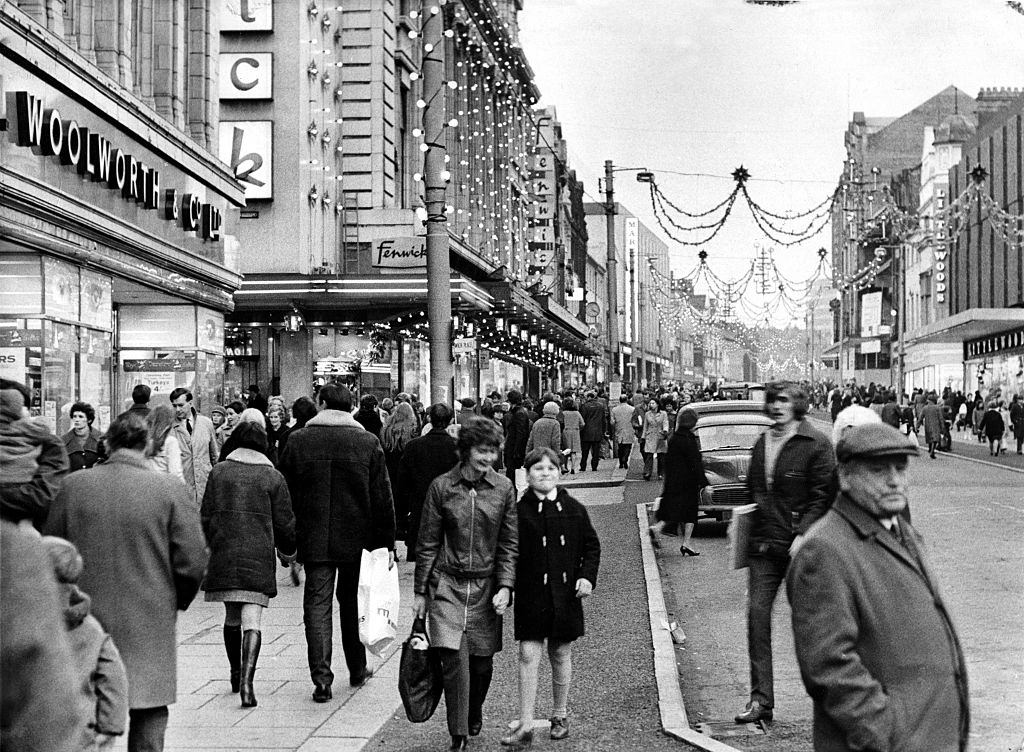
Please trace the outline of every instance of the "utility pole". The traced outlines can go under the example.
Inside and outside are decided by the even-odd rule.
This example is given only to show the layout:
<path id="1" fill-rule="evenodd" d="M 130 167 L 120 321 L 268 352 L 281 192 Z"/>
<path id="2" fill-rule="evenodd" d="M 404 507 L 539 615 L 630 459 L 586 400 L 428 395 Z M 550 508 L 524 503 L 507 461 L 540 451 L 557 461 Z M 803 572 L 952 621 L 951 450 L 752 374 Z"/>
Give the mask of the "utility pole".
<path id="1" fill-rule="evenodd" d="M 430 399 L 432 404 L 441 402 L 451 407 L 453 370 L 450 250 L 446 210 L 446 178 L 442 173 L 445 169 L 445 94 L 444 21 L 438 5 L 425 10 L 422 29 L 424 54 L 422 60 L 424 112 L 423 123 L 427 151 L 424 156 L 424 195 L 426 212 L 427 300 L 428 334 L 430 358 Z"/>
<path id="2" fill-rule="evenodd" d="M 615 224 L 614 219 L 616 214 L 613 187 L 613 164 L 611 160 L 605 160 L 605 181 L 606 243 L 607 247 L 606 262 L 608 305 L 608 332 L 612 375 L 607 381 L 614 381 L 621 377 L 620 350 L 617 315 L 617 265 L 615 243 Z"/>

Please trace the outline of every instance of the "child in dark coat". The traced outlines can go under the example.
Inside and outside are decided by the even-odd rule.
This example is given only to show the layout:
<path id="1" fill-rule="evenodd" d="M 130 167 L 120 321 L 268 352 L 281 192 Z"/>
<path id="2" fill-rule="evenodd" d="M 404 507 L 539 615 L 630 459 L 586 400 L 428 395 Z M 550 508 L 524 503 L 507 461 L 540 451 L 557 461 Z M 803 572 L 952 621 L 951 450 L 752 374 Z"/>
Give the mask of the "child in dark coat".
<path id="1" fill-rule="evenodd" d="M 53 536 L 42 537 L 42 542 L 49 556 L 61 596 L 68 636 L 80 685 L 79 700 L 88 725 L 81 729 L 81 750 L 103 750 L 112 748 L 114 737 L 124 734 L 128 711 L 128 691 L 126 671 L 117 648 L 98 620 L 90 614 L 90 598 L 76 586 L 83 568 L 83 561 L 76 547 L 65 539 Z"/>

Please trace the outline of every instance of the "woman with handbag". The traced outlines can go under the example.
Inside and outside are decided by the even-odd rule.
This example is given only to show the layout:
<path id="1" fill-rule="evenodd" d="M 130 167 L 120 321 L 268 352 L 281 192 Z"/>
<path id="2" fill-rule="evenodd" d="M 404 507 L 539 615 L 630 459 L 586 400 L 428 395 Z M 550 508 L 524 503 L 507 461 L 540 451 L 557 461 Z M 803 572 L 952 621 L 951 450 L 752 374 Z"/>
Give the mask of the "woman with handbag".
<path id="1" fill-rule="evenodd" d="M 515 493 L 511 481 L 494 470 L 503 438 L 500 426 L 491 418 L 471 417 L 462 424 L 457 442 L 460 464 L 433 481 L 424 503 L 416 550 L 414 618 L 426 617 L 430 644 L 440 658 L 448 727 L 453 751 L 466 749 L 469 736 L 479 735 L 482 727 L 482 710 L 493 672 L 493 654 L 501 650 L 502 620 L 514 587 L 518 540 Z"/>
<path id="2" fill-rule="evenodd" d="M 567 704 L 572 674 L 572 643 L 584 634 L 582 600 L 590 595 L 596 582 L 600 559 L 600 544 L 585 507 L 565 491 L 558 488 L 561 462 L 558 454 L 549 448 L 540 448 L 528 454 L 525 464 L 529 488 L 518 503 L 519 556 L 516 567 L 516 597 L 514 634 L 519 643 L 519 674 L 520 708 L 518 724 L 501 741 L 501 745 L 521 747 L 532 743 L 539 665 L 546 641 L 552 673 L 553 707 L 550 723 L 550 739 L 560 740 L 569 736 Z"/>
<path id="3" fill-rule="evenodd" d="M 699 439 L 693 431 L 699 417 L 693 409 L 685 408 L 678 413 L 677 427 L 668 443 L 664 484 L 661 500 L 656 513 L 656 523 L 649 528 L 652 544 L 657 548 L 661 546 L 657 532 L 666 525 L 683 525 L 683 538 L 680 552 L 685 556 L 698 556 L 699 552 L 690 548 L 690 540 L 697 521 L 701 489 L 709 485 L 703 467 Z"/>
<path id="4" fill-rule="evenodd" d="M 654 458 L 657 454 L 658 479 L 662 478 L 663 474 L 664 456 L 667 449 L 667 440 L 669 428 L 667 414 L 663 411 L 659 402 L 656 398 L 651 398 L 648 402 L 648 409 L 643 418 L 643 427 L 641 437 L 643 447 L 644 467 L 644 480 L 651 480 L 654 467 Z"/>
<path id="5" fill-rule="evenodd" d="M 239 692 L 242 707 L 257 706 L 253 682 L 261 645 L 261 612 L 277 594 L 275 547 L 283 565 L 293 561 L 296 549 L 294 514 L 286 480 L 266 456 L 267 442 L 265 429 L 255 422 L 239 421 L 230 438 L 236 447 L 225 459 L 213 467 L 207 483 L 201 509 L 202 525 L 211 554 L 203 586 L 206 602 L 224 602 L 225 610 L 223 637 L 229 663 L 232 692 Z"/>

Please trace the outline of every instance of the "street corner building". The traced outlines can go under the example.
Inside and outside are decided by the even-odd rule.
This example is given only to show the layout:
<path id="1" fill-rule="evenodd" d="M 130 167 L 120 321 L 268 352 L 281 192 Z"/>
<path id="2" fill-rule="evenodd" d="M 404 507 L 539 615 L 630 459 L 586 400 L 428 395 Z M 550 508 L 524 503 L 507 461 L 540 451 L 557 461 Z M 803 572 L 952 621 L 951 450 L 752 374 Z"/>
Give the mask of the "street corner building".
<path id="1" fill-rule="evenodd" d="M 224 320 L 242 279 L 235 269 L 233 229 L 245 193 L 231 170 L 214 155 L 217 112 L 209 95 L 216 73 L 211 43 L 216 27 L 212 12 L 201 4 L 155 0 L 127 3 L 104 0 L 29 3 L 15 1 L 0 4 L 0 85 L 4 109 L 0 137 L 0 365 L 4 377 L 26 383 L 32 391 L 32 413 L 42 416 L 58 434 L 69 429 L 68 407 L 79 399 L 93 404 L 101 431 L 125 406 L 136 383 L 148 383 L 158 404 L 180 385 L 192 389 L 205 410 L 223 396 Z"/>

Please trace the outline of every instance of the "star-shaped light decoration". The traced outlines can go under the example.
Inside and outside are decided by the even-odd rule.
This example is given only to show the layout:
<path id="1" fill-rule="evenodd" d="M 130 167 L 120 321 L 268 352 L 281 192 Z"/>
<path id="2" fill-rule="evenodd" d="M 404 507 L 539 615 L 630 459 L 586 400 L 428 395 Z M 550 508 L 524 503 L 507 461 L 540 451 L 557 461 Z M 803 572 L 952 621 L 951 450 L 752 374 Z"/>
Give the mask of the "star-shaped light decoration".
<path id="1" fill-rule="evenodd" d="M 974 183 L 979 185 L 984 183 L 988 176 L 987 170 L 981 165 L 977 165 L 968 173 Z"/>
<path id="2" fill-rule="evenodd" d="M 826 256 L 828 252 L 825 248 L 820 248 L 817 252 L 817 254 L 820 259 L 824 259 Z"/>
<path id="3" fill-rule="evenodd" d="M 749 179 L 750 175 L 749 171 L 742 165 L 732 172 L 732 176 L 736 182 L 742 185 Z"/>
<path id="4" fill-rule="evenodd" d="M 708 254 L 705 250 L 701 250 L 698 254 L 701 264 L 707 263 L 706 262 L 706 261 Z"/>

